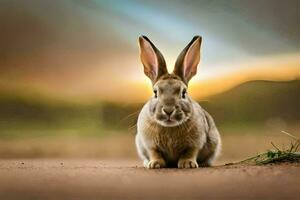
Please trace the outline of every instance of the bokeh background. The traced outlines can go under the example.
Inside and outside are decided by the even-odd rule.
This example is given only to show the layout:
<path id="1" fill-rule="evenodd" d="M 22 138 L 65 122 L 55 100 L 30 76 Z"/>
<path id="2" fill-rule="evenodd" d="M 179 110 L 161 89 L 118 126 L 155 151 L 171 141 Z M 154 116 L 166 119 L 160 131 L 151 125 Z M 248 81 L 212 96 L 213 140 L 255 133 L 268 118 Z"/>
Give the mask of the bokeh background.
<path id="1" fill-rule="evenodd" d="M 139 58 L 137 39 L 140 34 L 147 35 L 162 52 L 171 71 L 177 56 L 194 35 L 201 35 L 203 39 L 200 64 L 197 76 L 190 83 L 189 94 L 213 115 L 222 135 L 224 145 L 221 161 L 237 160 L 257 153 L 271 147 L 270 140 L 282 146 L 290 140 L 281 131 L 285 131 L 300 136 L 300 25 L 300 2 L 296 0 L 270 0 L 258 1 L 235 0 L 223 1 L 219 0 L 151 1 L 117 0 L 113 1 L 97 0 L 0 0 L 0 158 L 36 158 L 53 157 L 115 159 L 136 158 L 134 143 L 135 127 L 136 118 L 141 107 L 151 95 L 151 83 L 144 74 Z"/>

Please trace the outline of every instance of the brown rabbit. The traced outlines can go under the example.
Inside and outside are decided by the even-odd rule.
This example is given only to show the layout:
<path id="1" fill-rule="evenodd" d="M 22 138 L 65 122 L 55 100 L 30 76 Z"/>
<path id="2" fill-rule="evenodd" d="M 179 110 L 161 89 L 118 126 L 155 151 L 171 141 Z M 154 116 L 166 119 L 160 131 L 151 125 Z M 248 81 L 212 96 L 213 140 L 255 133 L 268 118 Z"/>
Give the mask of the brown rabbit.
<path id="1" fill-rule="evenodd" d="M 202 38 L 199 36 L 195 36 L 190 43 L 186 46 L 177 59 L 173 73 L 168 73 L 165 61 L 161 53 L 146 36 L 139 36 L 140 55 L 144 68 L 144 73 L 151 79 L 153 87 L 153 96 L 143 107 L 138 117 L 137 126 L 136 145 L 138 153 L 144 163 L 144 166 L 151 169 L 156 168 L 170 167 L 187 168 L 196 168 L 199 166 L 210 166 L 219 154 L 221 147 L 221 141 L 219 133 L 211 116 L 196 102 L 189 97 L 187 90 L 189 80 L 196 74 L 198 64 L 200 60 L 200 49 Z"/>

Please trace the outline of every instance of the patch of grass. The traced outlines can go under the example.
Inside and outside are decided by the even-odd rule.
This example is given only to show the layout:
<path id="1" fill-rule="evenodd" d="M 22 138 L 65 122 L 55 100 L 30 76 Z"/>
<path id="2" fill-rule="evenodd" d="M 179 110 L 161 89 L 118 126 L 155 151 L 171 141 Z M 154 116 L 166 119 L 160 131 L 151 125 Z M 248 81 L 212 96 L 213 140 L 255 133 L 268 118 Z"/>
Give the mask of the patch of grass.
<path id="1" fill-rule="evenodd" d="M 281 132 L 285 134 L 291 138 L 291 141 L 288 148 L 280 148 L 277 146 L 272 142 L 271 141 L 271 145 L 275 148 L 257 155 L 235 163 L 228 163 L 224 165 L 227 165 L 241 164 L 258 165 L 262 165 L 274 163 L 280 163 L 287 162 L 291 163 L 300 162 L 300 152 L 298 151 L 300 144 L 300 139 L 287 132 L 283 131 Z"/>

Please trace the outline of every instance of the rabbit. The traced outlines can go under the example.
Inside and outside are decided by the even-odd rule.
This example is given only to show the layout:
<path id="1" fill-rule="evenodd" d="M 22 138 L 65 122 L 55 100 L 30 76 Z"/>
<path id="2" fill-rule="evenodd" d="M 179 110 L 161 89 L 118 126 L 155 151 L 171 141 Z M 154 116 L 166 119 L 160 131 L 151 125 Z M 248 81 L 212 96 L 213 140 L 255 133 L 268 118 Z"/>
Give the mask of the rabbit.
<path id="1" fill-rule="evenodd" d="M 197 73 L 197 66 L 200 60 L 200 48 L 202 40 L 201 36 L 195 36 L 187 46 L 183 50 L 177 59 L 173 73 L 168 73 L 166 63 L 162 54 L 146 36 L 139 36 L 140 58 L 144 68 L 145 75 L 149 77 L 152 83 L 153 95 L 140 111 L 137 121 L 137 132 L 135 140 L 137 150 L 139 157 L 143 160 L 143 164 L 145 168 L 153 169 L 169 167 L 188 168 L 194 168 L 211 166 L 220 153 L 221 145 L 221 139 L 213 119 L 200 105 L 189 96 L 187 90 L 189 81 Z"/>

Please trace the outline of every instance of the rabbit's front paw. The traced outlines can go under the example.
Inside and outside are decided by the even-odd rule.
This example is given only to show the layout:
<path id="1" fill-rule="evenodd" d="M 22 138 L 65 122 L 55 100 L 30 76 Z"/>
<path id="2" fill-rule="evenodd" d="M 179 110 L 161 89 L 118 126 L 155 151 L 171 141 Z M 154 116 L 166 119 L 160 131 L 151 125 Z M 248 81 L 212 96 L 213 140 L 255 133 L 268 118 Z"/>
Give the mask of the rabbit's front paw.
<path id="1" fill-rule="evenodd" d="M 150 169 L 156 169 L 163 168 L 167 165 L 166 164 L 164 160 L 152 160 L 148 162 L 147 168 Z"/>
<path id="2" fill-rule="evenodd" d="M 198 168 L 198 166 L 197 162 L 189 159 L 183 159 L 179 160 L 178 164 L 178 168 Z"/>

